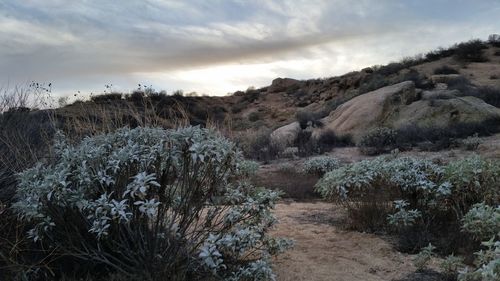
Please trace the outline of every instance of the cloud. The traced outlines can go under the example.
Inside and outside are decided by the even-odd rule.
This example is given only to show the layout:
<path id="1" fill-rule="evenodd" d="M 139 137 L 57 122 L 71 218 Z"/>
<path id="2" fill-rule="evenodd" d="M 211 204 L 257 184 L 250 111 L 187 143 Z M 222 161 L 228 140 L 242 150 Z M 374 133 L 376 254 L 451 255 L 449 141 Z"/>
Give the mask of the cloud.
<path id="1" fill-rule="evenodd" d="M 154 81 L 158 88 L 184 88 L 218 94 L 246 85 L 263 86 L 277 76 L 292 76 L 298 78 L 309 78 L 338 74 L 376 63 L 382 63 L 433 48 L 476 37 L 484 37 L 500 28 L 496 21 L 500 4 L 494 1 L 402 1 L 292 0 L 176 1 L 156 0 L 111 2 L 94 0 L 75 2 L 69 5 L 65 1 L 53 0 L 39 1 L 31 0 L 19 2 L 0 0 L 0 77 L 14 82 L 27 80 L 50 81 L 55 85 L 62 85 L 61 92 L 92 89 L 118 79 L 124 88 L 132 88 L 137 82 Z"/>

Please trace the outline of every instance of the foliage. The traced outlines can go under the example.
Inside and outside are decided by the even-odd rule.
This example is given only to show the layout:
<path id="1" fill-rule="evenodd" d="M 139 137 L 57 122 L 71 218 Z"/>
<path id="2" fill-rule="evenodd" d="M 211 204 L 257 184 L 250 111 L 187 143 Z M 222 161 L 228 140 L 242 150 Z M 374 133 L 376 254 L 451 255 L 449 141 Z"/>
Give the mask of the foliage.
<path id="1" fill-rule="evenodd" d="M 466 268 L 459 273 L 458 278 L 459 281 L 495 281 L 499 280 L 500 276 L 500 241 L 492 239 L 481 244 L 486 248 L 475 253 L 476 257 L 475 263 L 476 268 L 472 270 L 468 268 Z"/>
<path id="2" fill-rule="evenodd" d="M 266 280 L 275 278 L 270 266 L 270 257 L 289 246 L 289 241 L 271 237 L 265 233 L 276 221 L 270 212 L 278 196 L 277 192 L 257 188 L 237 180 L 254 169 L 256 165 L 242 161 L 241 153 L 234 144 L 210 130 L 195 127 L 171 130 L 149 128 L 121 129 L 113 133 L 84 139 L 79 145 L 71 146 L 61 134 L 54 144 L 56 159 L 51 163 L 39 164 L 19 174 L 19 184 L 14 209 L 22 220 L 32 225 L 27 237 L 73 262 L 84 273 L 93 272 L 97 267 L 102 274 L 118 273 L 125 277 L 143 280 L 185 279 Z"/>
<path id="3" fill-rule="evenodd" d="M 500 35 L 498 34 L 493 34 L 489 35 L 488 39 L 488 43 L 496 47 L 500 47 Z"/>
<path id="4" fill-rule="evenodd" d="M 421 212 L 415 209 L 411 210 L 407 210 L 406 207 L 409 206 L 409 203 L 403 200 L 395 200 L 394 203 L 394 207 L 397 211 L 397 212 L 388 216 L 388 220 L 389 224 L 399 228 L 402 227 L 406 227 L 415 224 L 416 220 L 421 217 Z"/>
<path id="5" fill-rule="evenodd" d="M 452 254 L 448 256 L 441 262 L 440 267 L 445 275 L 449 280 L 456 280 L 459 270 L 463 268 L 464 264 L 463 265 L 464 260 L 461 256 L 456 256 Z"/>
<path id="6" fill-rule="evenodd" d="M 483 48 L 484 49 L 488 47 L 480 39 L 474 39 L 467 42 L 463 42 L 456 45 L 454 56 L 455 59 L 462 62 L 484 62 L 488 60 L 484 56 Z"/>
<path id="7" fill-rule="evenodd" d="M 277 158 L 283 150 L 281 146 L 272 141 L 271 136 L 271 131 L 267 129 L 260 129 L 255 132 L 250 132 L 237 137 L 239 145 L 243 151 L 245 157 L 256 160 L 266 162 Z"/>
<path id="8" fill-rule="evenodd" d="M 324 126 L 320 119 L 320 114 L 316 113 L 306 110 L 301 110 L 296 113 L 296 118 L 299 123 L 301 128 L 305 129 L 309 126 L 316 127 L 320 127 Z"/>
<path id="9" fill-rule="evenodd" d="M 304 162 L 303 169 L 304 173 L 309 174 L 317 175 L 320 176 L 339 167 L 340 167 L 340 161 L 336 158 L 328 156 L 321 156 L 317 157 L 311 158 Z"/>
<path id="10" fill-rule="evenodd" d="M 500 161 L 490 160 L 485 159 L 477 155 L 455 161 L 448 164 L 444 170 L 443 179 L 449 184 L 450 188 L 444 193 L 448 193 L 447 198 L 448 205 L 453 211 L 456 216 L 457 220 L 461 220 L 474 204 L 484 202 L 487 204 L 498 204 L 500 201 Z"/>
<path id="11" fill-rule="evenodd" d="M 451 67 L 446 65 L 443 65 L 439 67 L 435 69 L 434 69 L 433 73 L 436 74 L 446 74 L 444 75 L 451 74 L 459 74 L 459 72 L 455 69 Z"/>
<path id="12" fill-rule="evenodd" d="M 374 155 L 379 154 L 390 151 L 395 148 L 397 137 L 397 132 L 390 128 L 383 127 L 379 127 L 372 130 L 363 136 L 361 138 L 357 145 L 362 153 L 369 155 Z"/>
<path id="13" fill-rule="evenodd" d="M 477 239 L 481 241 L 487 240 L 497 235 L 500 230 L 500 205 L 495 208 L 495 207 L 490 206 L 483 203 L 478 203 L 473 206 L 463 218 L 463 222 L 462 229 L 470 233 Z"/>
<path id="14" fill-rule="evenodd" d="M 462 140 L 461 143 L 463 147 L 467 150 L 476 150 L 481 143 L 482 142 L 477 133 L 472 136 L 467 137 L 467 138 Z"/>
<path id="15" fill-rule="evenodd" d="M 424 241 L 435 243 L 445 252 L 452 252 L 463 246 L 469 245 L 469 250 L 478 246 L 470 240 L 473 236 L 459 234 L 464 215 L 476 204 L 482 202 L 494 206 L 500 202 L 499 185 L 500 161 L 488 160 L 475 156 L 452 162 L 446 165 L 438 165 L 431 162 L 410 157 L 395 158 L 391 157 L 379 157 L 372 160 L 366 160 L 346 165 L 325 174 L 314 187 L 324 198 L 341 204 L 347 208 L 351 227 L 366 231 L 384 230 L 389 226 L 400 234 L 401 247 L 409 251 Z M 475 220 L 468 218 L 467 222 L 473 229 Z M 483 224 L 483 227 L 492 229 L 498 226 Z M 379 212 L 377 217 L 369 214 L 375 211 Z M 379 219 L 384 214 L 385 221 Z M 419 238 L 413 240 L 409 237 Z"/>
<path id="16" fill-rule="evenodd" d="M 430 261 L 434 254 L 433 252 L 436 248 L 431 244 L 429 244 L 429 245 L 421 249 L 421 250 L 413 260 L 414 264 L 418 271 L 421 271 L 425 269 L 427 265 Z"/>

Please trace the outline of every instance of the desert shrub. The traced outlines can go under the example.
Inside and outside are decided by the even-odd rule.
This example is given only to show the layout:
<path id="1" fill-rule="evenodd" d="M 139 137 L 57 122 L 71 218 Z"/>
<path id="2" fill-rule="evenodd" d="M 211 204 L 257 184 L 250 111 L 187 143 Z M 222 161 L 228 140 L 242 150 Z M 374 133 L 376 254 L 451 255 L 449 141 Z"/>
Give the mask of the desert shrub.
<path id="1" fill-rule="evenodd" d="M 244 103 L 237 103 L 233 105 L 231 109 L 231 112 L 234 114 L 240 113 L 242 110 L 248 107 L 248 104 Z"/>
<path id="2" fill-rule="evenodd" d="M 499 280 L 500 276 L 500 208 L 497 202 L 496 208 L 481 203 L 476 205 L 465 215 L 463 228 L 466 232 L 470 233 L 477 239 L 483 239 L 480 250 L 474 253 L 476 257 L 474 263 L 475 267 L 471 268 L 467 267 L 459 271 L 458 280 L 463 281 L 481 281 L 486 280 L 490 281 Z"/>
<path id="3" fill-rule="evenodd" d="M 430 244 L 429 245 L 421 249 L 421 250 L 413 260 L 413 262 L 418 271 L 423 271 L 427 266 L 434 254 L 433 251 L 437 248 Z"/>
<path id="4" fill-rule="evenodd" d="M 379 158 L 371 161 L 366 160 L 343 166 L 326 173 L 318 182 L 315 186 L 315 190 L 324 198 L 343 205 L 348 210 L 348 227 L 355 229 L 366 231 L 378 231 L 386 225 L 386 218 L 391 209 L 391 203 L 392 195 L 386 190 L 385 179 L 383 175 L 383 159 Z"/>
<path id="5" fill-rule="evenodd" d="M 311 158 L 304 162 L 303 167 L 303 172 L 307 174 L 311 174 L 321 176 L 328 172 L 340 167 L 340 162 L 337 158 L 329 156 L 321 156 L 317 157 Z"/>
<path id="6" fill-rule="evenodd" d="M 248 116 L 249 121 L 254 122 L 255 122 L 261 119 L 261 117 L 259 113 L 257 112 L 251 112 Z"/>
<path id="7" fill-rule="evenodd" d="M 241 97 L 241 101 L 239 102 L 250 103 L 251 103 L 257 100 L 260 96 L 260 91 L 256 90 L 254 90 L 248 89 Z"/>
<path id="8" fill-rule="evenodd" d="M 455 52 L 456 47 L 444 48 L 441 47 L 436 50 L 431 51 L 425 54 L 425 59 L 428 61 L 435 61 L 440 59 L 443 58 L 452 56 Z"/>
<path id="9" fill-rule="evenodd" d="M 383 76 L 387 76 L 398 73 L 401 70 L 405 68 L 405 65 L 401 63 L 398 63 L 394 62 L 383 66 L 378 67 L 375 71 L 375 73 Z"/>
<path id="10" fill-rule="evenodd" d="M 237 141 L 243 152 L 245 156 L 250 159 L 267 162 L 271 160 L 276 159 L 280 154 L 284 148 L 272 141 L 271 136 L 271 131 L 266 129 L 260 129 L 255 132 L 251 132 L 243 135 L 239 137 Z"/>
<path id="11" fill-rule="evenodd" d="M 433 73 L 436 74 L 459 74 L 459 72 L 455 69 L 446 65 L 443 65 L 439 67 L 435 69 L 434 69 Z"/>
<path id="12" fill-rule="evenodd" d="M 293 174 L 297 173 L 297 169 L 295 165 L 291 163 L 287 162 L 283 163 L 278 164 L 277 168 L 279 172 L 291 174 Z"/>
<path id="13" fill-rule="evenodd" d="M 434 85 L 426 76 L 414 69 L 410 69 L 410 70 L 400 75 L 396 81 L 397 83 L 405 81 L 410 81 L 414 82 L 415 86 L 418 88 L 423 89 L 430 89 L 434 87 Z"/>
<path id="14" fill-rule="evenodd" d="M 457 90 L 461 92 L 461 96 L 473 96 L 483 100 L 487 103 L 496 107 L 500 107 L 500 89 L 490 86 L 474 86 L 470 81 L 463 77 L 461 77 L 448 82 L 448 88 L 452 90 Z"/>
<path id="15" fill-rule="evenodd" d="M 499 131 L 499 121 L 496 117 L 492 119 L 488 119 L 481 122 L 453 123 L 445 127 L 427 126 L 408 125 L 397 129 L 396 139 L 397 147 L 402 148 L 417 145 L 424 150 L 436 151 L 449 148 L 449 147 L 457 145 L 462 145 L 464 141 L 457 141 L 456 139 L 477 135 L 478 136 L 489 136 Z M 472 138 L 469 140 L 471 141 L 470 145 L 475 145 L 476 139 Z"/>
<path id="16" fill-rule="evenodd" d="M 463 147 L 467 150 L 473 151 L 471 150 L 476 150 L 481 143 L 482 142 L 477 133 L 472 136 L 470 136 L 465 139 L 461 140 L 461 143 Z"/>
<path id="17" fill-rule="evenodd" d="M 500 76 L 495 74 L 491 75 L 490 75 L 489 79 L 494 80 L 500 79 Z"/>
<path id="18" fill-rule="evenodd" d="M 440 268 L 442 269 L 444 275 L 447 280 L 456 280 L 457 277 L 459 272 L 463 267 L 464 269 L 464 263 L 463 265 L 464 260 L 461 256 L 456 256 L 452 254 L 452 255 L 447 256 L 440 264 Z"/>
<path id="19" fill-rule="evenodd" d="M 314 188 L 325 198 L 341 204 L 347 208 L 350 223 L 353 228 L 372 231 L 390 229 L 399 234 L 400 250 L 410 251 L 430 242 L 437 244 L 443 252 L 452 252 L 466 246 L 473 249 L 476 245 L 470 241 L 471 236 L 460 235 L 460 229 L 464 215 L 477 203 L 484 202 L 494 206 L 500 202 L 500 198 L 498 174 L 500 162 L 474 156 L 442 166 L 423 160 L 407 157 L 398 158 L 380 157 L 343 166 L 327 173 L 318 182 Z M 378 217 L 366 215 L 371 211 L 377 211 Z"/>
<path id="20" fill-rule="evenodd" d="M 494 207 L 487 205 L 483 203 L 479 203 L 472 206 L 472 207 L 463 218 L 463 223 L 462 228 L 467 232 L 473 235 L 475 239 L 480 241 L 484 241 L 488 240 L 497 235 L 500 230 L 500 206 Z"/>
<path id="21" fill-rule="evenodd" d="M 357 144 L 360 150 L 364 154 L 371 155 L 375 155 L 383 153 L 390 151 L 395 148 L 396 143 L 397 139 L 397 132 L 392 129 L 384 127 L 379 127 L 381 128 L 376 128 L 370 131 L 362 137 Z"/>
<path id="22" fill-rule="evenodd" d="M 299 153 L 299 151 L 297 147 L 287 147 L 280 153 L 280 157 L 287 158 L 297 158 Z"/>
<path id="23" fill-rule="evenodd" d="M 500 161 L 488 160 L 476 155 L 470 157 L 455 161 L 448 164 L 444 169 L 443 177 L 446 183 L 449 183 L 449 190 L 443 192 L 449 192 L 447 201 L 450 209 L 454 212 L 457 221 L 461 220 L 474 204 L 481 202 L 494 205 L 500 203 Z"/>
<path id="24" fill-rule="evenodd" d="M 493 34 L 489 35 L 488 39 L 488 43 L 495 47 L 500 47 L 500 35 L 498 34 Z"/>
<path id="25" fill-rule="evenodd" d="M 191 280 L 198 279 L 265 280 L 275 278 L 270 266 L 270 257 L 288 246 L 289 241 L 270 237 L 266 232 L 275 221 L 270 211 L 279 194 L 238 181 L 249 170 L 236 146 L 213 131 L 196 127 L 168 130 L 149 128 L 121 129 L 113 133 L 87 138 L 77 145 L 71 145 L 59 134 L 54 146 L 56 158 L 49 163 L 40 163 L 20 174 L 16 203 L 12 206 L 22 220 L 33 225 L 27 236 L 47 249 L 52 249 L 64 258 L 64 265 L 53 266 L 51 270 L 57 275 L 72 270 L 83 275 L 90 273 L 103 275 L 118 273 L 125 279 L 148 280 Z"/>
<path id="26" fill-rule="evenodd" d="M 482 87 L 478 87 L 477 95 L 473 95 L 483 100 L 487 103 L 496 107 L 500 107 L 500 89 L 496 87 L 486 86 L 480 86 Z"/>
<path id="27" fill-rule="evenodd" d="M 112 101 L 121 100 L 123 96 L 121 93 L 107 93 L 109 94 L 105 94 L 93 96 L 91 97 L 91 101 L 95 102 L 96 103 L 110 102 Z"/>
<path id="28" fill-rule="evenodd" d="M 467 42 L 460 43 L 456 45 L 456 48 L 454 54 L 454 58 L 459 61 L 464 62 L 483 62 L 488 60 L 485 58 L 483 50 L 488 47 L 482 41 L 478 39 L 474 39 Z"/>
<path id="29" fill-rule="evenodd" d="M 301 128 L 305 129 L 309 126 L 318 127 L 322 127 L 323 125 L 318 114 L 307 110 L 298 110 L 296 114 L 296 119 L 299 123 Z"/>
<path id="30" fill-rule="evenodd" d="M 308 130 L 303 130 L 299 131 L 294 141 L 293 146 L 293 147 L 297 147 L 298 151 L 298 156 L 302 157 L 312 155 L 317 153 L 318 152 L 315 140 L 312 137 L 312 132 Z"/>
<path id="31" fill-rule="evenodd" d="M 333 130 L 323 130 L 319 135 L 316 140 L 319 152 L 322 153 L 330 151 L 332 148 L 337 147 L 342 147 L 351 146 L 353 143 L 352 139 L 350 135 L 344 135 L 340 136 L 336 134 Z"/>
<path id="32" fill-rule="evenodd" d="M 372 91 L 376 90 L 385 86 L 389 85 L 389 81 L 386 78 L 386 77 L 378 73 L 375 73 L 371 75 L 365 80 L 363 80 L 358 90 L 360 95 L 371 91 Z"/>

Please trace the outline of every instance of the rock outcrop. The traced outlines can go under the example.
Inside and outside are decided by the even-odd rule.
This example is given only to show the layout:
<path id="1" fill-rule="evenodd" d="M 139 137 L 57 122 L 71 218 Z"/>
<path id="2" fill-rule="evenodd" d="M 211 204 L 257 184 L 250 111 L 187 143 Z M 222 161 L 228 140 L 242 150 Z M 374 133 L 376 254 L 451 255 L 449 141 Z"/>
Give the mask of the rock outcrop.
<path id="1" fill-rule="evenodd" d="M 397 84 L 385 87 L 379 89 L 356 97 L 341 105 L 328 116 L 321 120 L 325 125 L 322 129 L 317 131 L 312 135 L 318 135 L 325 130 L 332 130 L 339 135 L 351 135 L 355 140 L 367 131 L 372 128 L 383 124 L 397 114 L 400 108 L 407 105 L 417 99 L 414 82 L 406 81 Z"/>
<path id="2" fill-rule="evenodd" d="M 300 125 L 299 122 L 293 122 L 289 124 L 281 127 L 277 129 L 271 133 L 271 141 L 276 144 L 282 147 L 287 147 L 292 146 L 293 143 L 301 131 L 302 130 Z"/>

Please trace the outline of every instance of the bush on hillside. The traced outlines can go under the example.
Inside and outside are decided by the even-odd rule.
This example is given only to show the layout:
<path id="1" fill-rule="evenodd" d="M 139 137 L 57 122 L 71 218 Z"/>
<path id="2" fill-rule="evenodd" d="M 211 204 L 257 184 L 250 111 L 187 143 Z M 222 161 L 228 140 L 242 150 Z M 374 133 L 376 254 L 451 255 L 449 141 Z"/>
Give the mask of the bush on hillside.
<path id="1" fill-rule="evenodd" d="M 109 93 L 107 94 L 103 94 L 99 95 L 91 96 L 91 101 L 95 102 L 96 103 L 101 103 L 114 101 L 123 99 L 123 95 L 120 93 Z"/>
<path id="2" fill-rule="evenodd" d="M 374 73 L 367 78 L 363 80 L 359 88 L 358 87 L 359 94 L 363 94 L 372 91 L 376 90 L 385 86 L 389 85 L 389 81 L 386 78 L 386 77 L 378 73 Z"/>
<path id="3" fill-rule="evenodd" d="M 455 59 L 461 62 L 484 62 L 488 59 L 484 56 L 484 52 L 483 50 L 488 47 L 480 39 L 470 40 L 470 41 L 457 44 L 454 54 Z"/>
<path id="4" fill-rule="evenodd" d="M 436 74 L 446 74 L 444 75 L 451 74 L 459 74 L 458 70 L 456 70 L 456 69 L 446 65 L 443 65 L 439 67 L 435 69 L 434 69 L 433 73 Z"/>
<path id="5" fill-rule="evenodd" d="M 267 231 L 276 220 L 270 212 L 279 194 L 238 181 L 256 165 L 246 165 L 235 145 L 213 131 L 196 127 L 182 129 L 168 130 L 149 128 L 121 129 L 114 133 L 84 139 L 79 145 L 72 146 L 60 135 L 55 142 L 56 159 L 51 163 L 39 164 L 21 173 L 14 209 L 23 221 L 32 225 L 27 237 L 65 259 L 54 259 L 50 269 L 59 277 L 66 273 L 76 276 L 120 274 L 122 280 L 163 280 L 168 279 L 183 280 L 206 279 L 265 280 L 274 278 L 269 258 L 289 246 L 289 241 L 268 236 Z"/>
<path id="6" fill-rule="evenodd" d="M 500 47 L 500 35 L 498 34 L 493 34 L 489 35 L 488 39 L 488 43 L 495 47 Z"/>
<path id="7" fill-rule="evenodd" d="M 430 62 L 430 61 L 434 61 L 454 55 L 456 48 L 456 46 L 448 48 L 443 48 L 441 47 L 436 50 L 431 51 L 425 54 L 425 59 Z"/>
<path id="8" fill-rule="evenodd" d="M 324 126 L 320 119 L 321 118 L 319 114 L 306 110 L 298 110 L 296 114 L 296 119 L 299 123 L 301 128 L 305 129 L 309 126 L 316 127 L 320 127 Z"/>
<path id="9" fill-rule="evenodd" d="M 392 150 L 396 147 L 397 136 L 397 132 L 393 129 L 384 127 L 379 127 L 381 128 L 376 128 L 370 131 L 361 138 L 357 145 L 362 153 L 368 155 L 375 155 L 388 152 Z"/>

